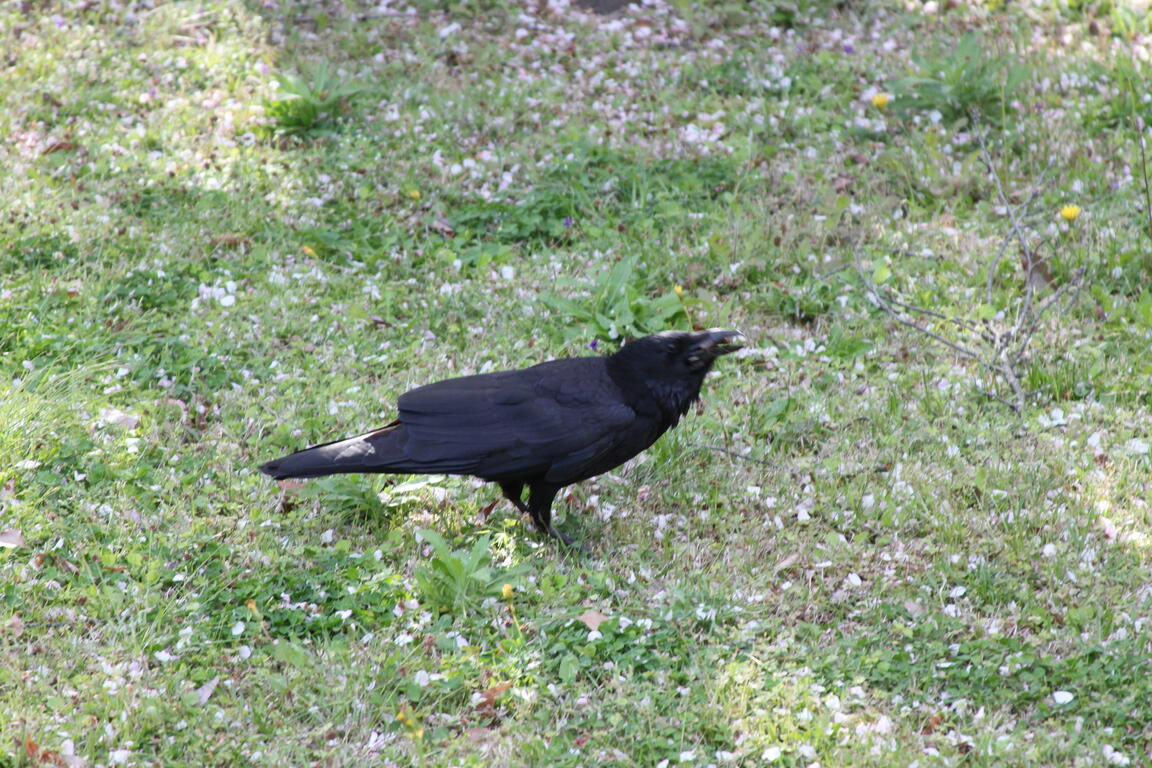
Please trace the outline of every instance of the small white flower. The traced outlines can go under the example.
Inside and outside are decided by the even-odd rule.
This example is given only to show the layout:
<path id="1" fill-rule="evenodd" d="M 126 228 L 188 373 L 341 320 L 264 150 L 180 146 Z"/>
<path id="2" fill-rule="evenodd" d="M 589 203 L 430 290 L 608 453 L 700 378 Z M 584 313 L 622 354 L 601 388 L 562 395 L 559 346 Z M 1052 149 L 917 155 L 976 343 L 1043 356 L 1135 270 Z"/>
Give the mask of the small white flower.
<path id="1" fill-rule="evenodd" d="M 773 762 L 780 758 L 782 753 L 780 748 L 776 746 L 771 746 L 764 749 L 761 756 L 763 761 L 768 762 Z"/>
<path id="2" fill-rule="evenodd" d="M 966 588 L 962 586 L 958 586 L 951 589 L 949 595 L 950 598 L 955 599 L 962 597 L 966 594 Z"/>
<path id="3" fill-rule="evenodd" d="M 244 632 L 246 624 L 242 621 L 237 621 L 231 629 L 231 634 L 234 636 L 238 636 Z"/>
<path id="4" fill-rule="evenodd" d="M 110 762 L 117 764 L 122 764 L 126 763 L 131 755 L 130 750 L 124 749 L 119 749 L 111 752 L 109 756 Z"/>
<path id="5" fill-rule="evenodd" d="M 695 750 L 686 750 L 680 752 L 679 757 L 679 762 L 687 762 L 695 760 Z"/>
<path id="6" fill-rule="evenodd" d="M 1126 443 L 1125 447 L 1130 453 L 1140 455 L 1148 454 L 1150 449 L 1149 443 L 1137 438 L 1133 438 Z"/>
<path id="7" fill-rule="evenodd" d="M 1103 755 L 1108 762 L 1114 765 L 1123 766 L 1129 765 L 1131 761 L 1127 756 L 1106 744 L 1102 749 Z"/>
<path id="8" fill-rule="evenodd" d="M 598 630 L 590 630 L 587 636 L 587 642 L 593 642 L 602 638 L 602 633 Z"/>
<path id="9" fill-rule="evenodd" d="M 1062 705 L 1070 702 L 1074 699 L 1074 695 L 1070 692 L 1062 690 L 1057 690 L 1052 695 L 1053 700 L 1058 704 Z"/>
<path id="10" fill-rule="evenodd" d="M 414 682 L 421 687 L 426 687 L 430 682 L 430 674 L 423 670 L 418 670 L 414 676 Z"/>

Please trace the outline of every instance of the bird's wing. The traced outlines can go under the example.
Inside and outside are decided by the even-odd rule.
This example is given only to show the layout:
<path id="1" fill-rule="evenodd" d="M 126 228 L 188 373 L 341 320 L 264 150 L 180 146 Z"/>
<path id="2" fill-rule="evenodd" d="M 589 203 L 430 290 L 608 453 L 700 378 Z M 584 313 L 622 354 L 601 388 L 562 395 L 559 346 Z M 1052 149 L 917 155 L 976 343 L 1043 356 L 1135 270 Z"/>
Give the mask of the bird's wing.
<path id="1" fill-rule="evenodd" d="M 406 429 L 408 458 L 431 472 L 470 474 L 489 479 L 541 477 L 563 483 L 584 477 L 581 473 L 626 440 L 626 430 L 635 420 L 636 414 L 623 400 L 597 357 L 548 362 L 525 370 L 471 376 L 437 382 L 406 393 L 399 398 L 400 421 Z"/>

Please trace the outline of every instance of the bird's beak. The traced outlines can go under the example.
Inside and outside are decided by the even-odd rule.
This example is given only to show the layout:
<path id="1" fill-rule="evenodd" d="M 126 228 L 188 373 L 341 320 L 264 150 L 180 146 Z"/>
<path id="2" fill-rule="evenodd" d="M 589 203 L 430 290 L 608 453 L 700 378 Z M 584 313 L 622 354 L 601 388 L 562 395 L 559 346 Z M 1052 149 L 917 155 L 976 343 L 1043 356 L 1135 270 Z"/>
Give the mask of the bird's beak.
<path id="1" fill-rule="evenodd" d="M 703 332 L 697 346 L 701 351 L 716 357 L 734 352 L 742 348 L 741 342 L 746 339 L 740 331 L 715 329 Z"/>

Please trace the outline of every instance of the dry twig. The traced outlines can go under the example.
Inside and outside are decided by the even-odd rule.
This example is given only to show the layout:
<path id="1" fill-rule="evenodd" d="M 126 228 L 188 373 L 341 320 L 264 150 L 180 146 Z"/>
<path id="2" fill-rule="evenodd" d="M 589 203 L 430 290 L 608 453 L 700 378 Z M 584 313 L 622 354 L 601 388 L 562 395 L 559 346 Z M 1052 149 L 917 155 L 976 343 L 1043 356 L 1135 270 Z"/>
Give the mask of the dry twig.
<path id="1" fill-rule="evenodd" d="M 988 305 L 994 304 L 994 282 L 996 271 L 1010 245 L 1015 242 L 1023 257 L 1021 261 L 1025 272 L 1024 296 L 1017 302 L 1011 327 L 998 329 L 988 320 L 982 328 L 972 321 L 901 301 L 872 282 L 862 265 L 859 250 L 855 254 L 857 270 L 871 300 L 897 322 L 937 341 L 960 355 L 981 365 L 1011 390 L 1010 399 L 990 391 L 979 390 L 983 394 L 1008 406 L 1018 413 L 1024 408 L 1027 395 L 1022 382 L 1028 348 L 1045 314 L 1067 296 L 1066 310 L 1077 301 L 1086 270 L 1080 268 L 1068 282 L 1055 288 L 1054 293 L 1036 304 L 1037 281 L 1033 279 L 1035 271 L 1042 269 L 1046 279 L 1040 285 L 1052 285 L 1046 265 L 1053 255 L 1040 256 L 1039 250 L 1052 244 L 1046 240 L 1035 244 L 1029 241 L 1024 222 L 1030 208 L 1042 189 L 1051 164 L 1046 167 L 1023 203 L 1014 207 L 1009 200 L 984 141 L 979 138 L 981 158 L 995 187 L 999 202 L 1005 208 L 1010 226 L 988 268 L 985 293 Z M 920 318 L 928 318 L 946 323 L 958 329 L 957 338 L 953 340 L 933 330 Z"/>

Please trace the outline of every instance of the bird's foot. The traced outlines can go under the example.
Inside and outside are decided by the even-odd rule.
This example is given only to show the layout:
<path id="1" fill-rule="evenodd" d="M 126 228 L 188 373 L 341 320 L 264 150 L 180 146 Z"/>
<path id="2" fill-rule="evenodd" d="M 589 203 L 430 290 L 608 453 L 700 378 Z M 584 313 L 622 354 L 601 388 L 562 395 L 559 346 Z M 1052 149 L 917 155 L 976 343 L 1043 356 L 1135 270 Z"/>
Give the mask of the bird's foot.
<path id="1" fill-rule="evenodd" d="M 585 545 L 578 543 L 566 534 L 555 527 L 550 525 L 548 528 L 548 533 L 568 547 L 579 552 L 584 555 L 591 555 L 591 550 Z"/>

